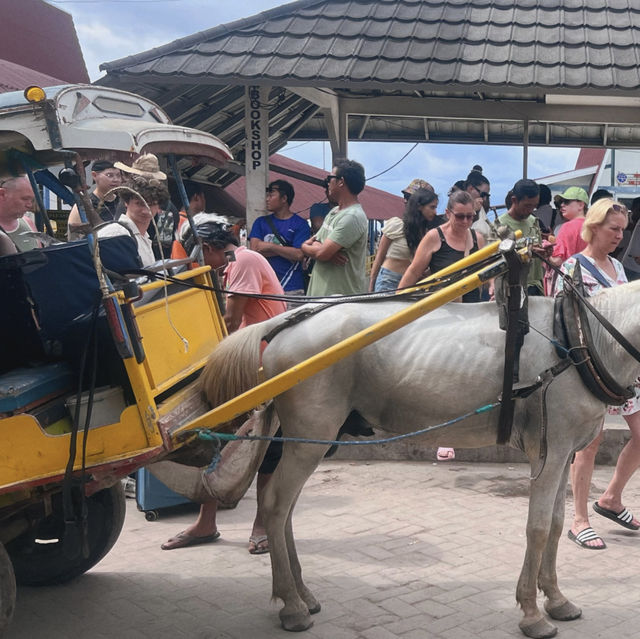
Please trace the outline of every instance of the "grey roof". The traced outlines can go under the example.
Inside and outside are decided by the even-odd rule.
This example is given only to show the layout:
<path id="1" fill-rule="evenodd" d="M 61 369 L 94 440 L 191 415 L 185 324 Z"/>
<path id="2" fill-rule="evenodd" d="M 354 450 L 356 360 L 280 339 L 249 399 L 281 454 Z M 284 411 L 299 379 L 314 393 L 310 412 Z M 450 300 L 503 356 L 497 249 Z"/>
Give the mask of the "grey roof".
<path id="1" fill-rule="evenodd" d="M 222 138 L 242 164 L 244 156 L 244 87 L 257 84 L 269 87 L 269 148 L 275 154 L 290 140 L 325 140 L 338 129 L 328 125 L 327 93 L 338 98 L 341 111 L 347 114 L 348 140 L 462 143 L 553 146 L 640 147 L 640 126 L 637 107 L 624 99 L 640 97 L 640 0 L 299 0 L 250 17 L 203 31 L 149 51 L 101 65 L 108 73 L 100 82 L 139 93 L 158 103 L 177 124 L 200 128 Z M 184 169 L 188 176 L 223 187 L 238 178 L 232 170 L 196 166 Z"/>
<path id="2" fill-rule="evenodd" d="M 514 90 L 536 87 L 540 88 L 637 90 L 640 85 L 640 2 L 636 0 L 301 0 L 228 24 L 212 28 L 152 50 L 100 66 L 110 73 L 159 77 L 206 77 L 211 81 L 355 88 L 424 87 L 508 87 Z"/>

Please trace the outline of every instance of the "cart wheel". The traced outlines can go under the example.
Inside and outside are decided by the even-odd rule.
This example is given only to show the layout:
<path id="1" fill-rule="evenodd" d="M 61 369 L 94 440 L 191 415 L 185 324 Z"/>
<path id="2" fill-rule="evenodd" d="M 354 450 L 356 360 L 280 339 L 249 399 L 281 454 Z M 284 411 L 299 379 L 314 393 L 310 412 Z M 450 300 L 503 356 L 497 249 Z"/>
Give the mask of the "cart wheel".
<path id="1" fill-rule="evenodd" d="M 0 543 L 0 636 L 4 636 L 4 634 L 10 625 L 15 606 L 16 596 L 16 585 L 13 568 L 9 557 L 3 545 Z"/>
<path id="2" fill-rule="evenodd" d="M 146 511 L 145 514 L 145 519 L 150 522 L 159 520 L 158 519 L 159 515 L 158 511 L 154 510 L 150 510 L 152 511 Z"/>
<path id="3" fill-rule="evenodd" d="M 17 583 L 21 585 L 40 586 L 66 582 L 86 572 L 101 560 L 113 546 L 119 535 L 123 526 L 126 509 L 124 490 L 121 482 L 117 482 L 114 486 L 96 493 L 87 499 L 88 521 L 88 555 L 86 559 L 79 547 L 75 557 L 69 558 L 65 552 L 63 541 L 65 528 L 61 494 L 56 494 L 52 500 L 52 514 L 32 529 L 7 544 L 6 549 L 11 559 Z"/>

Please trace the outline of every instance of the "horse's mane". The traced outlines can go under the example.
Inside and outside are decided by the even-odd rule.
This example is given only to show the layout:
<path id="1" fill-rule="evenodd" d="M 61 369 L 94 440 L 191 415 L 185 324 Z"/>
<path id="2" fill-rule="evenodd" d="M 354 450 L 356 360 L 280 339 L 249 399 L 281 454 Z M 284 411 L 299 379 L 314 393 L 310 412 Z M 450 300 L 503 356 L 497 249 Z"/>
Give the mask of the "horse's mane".
<path id="1" fill-rule="evenodd" d="M 629 299 L 640 293 L 640 279 L 626 284 L 602 290 L 589 299 L 597 309 L 601 311 L 608 311 L 615 313 L 629 310 L 634 303 Z"/>
<path id="2" fill-rule="evenodd" d="M 628 339 L 637 346 L 638 323 L 636 307 L 640 292 L 640 280 L 603 290 L 588 299 L 598 311 L 599 311 Z M 587 312 L 596 350 L 609 370 L 613 373 L 616 378 L 627 383 L 626 377 L 627 367 L 637 376 L 637 365 L 633 363 L 620 344 L 614 339 L 597 319 Z"/>
<path id="3" fill-rule="evenodd" d="M 262 339 L 274 325 L 281 321 L 281 315 L 268 321 L 246 327 L 224 338 L 213 351 L 209 358 L 200 378 L 201 388 L 212 407 L 217 406 L 256 386 L 259 381 L 260 353 L 260 343 Z"/>

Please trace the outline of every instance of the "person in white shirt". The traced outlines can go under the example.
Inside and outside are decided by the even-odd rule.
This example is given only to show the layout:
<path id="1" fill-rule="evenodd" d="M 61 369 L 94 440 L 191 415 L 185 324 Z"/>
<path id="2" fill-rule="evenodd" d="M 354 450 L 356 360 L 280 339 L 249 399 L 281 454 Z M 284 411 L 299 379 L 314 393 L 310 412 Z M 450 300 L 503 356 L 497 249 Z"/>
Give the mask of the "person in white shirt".
<path id="1" fill-rule="evenodd" d="M 169 197 L 168 190 L 164 182 L 156 180 L 149 180 L 142 176 L 136 175 L 129 175 L 120 192 L 120 199 L 125 203 L 126 211 L 116 222 L 109 223 L 97 230 L 98 238 L 124 235 L 129 235 L 135 239 L 143 267 L 153 264 L 156 260 L 152 247 L 152 242 L 147 232 L 152 219 L 156 215 L 165 207 Z"/>

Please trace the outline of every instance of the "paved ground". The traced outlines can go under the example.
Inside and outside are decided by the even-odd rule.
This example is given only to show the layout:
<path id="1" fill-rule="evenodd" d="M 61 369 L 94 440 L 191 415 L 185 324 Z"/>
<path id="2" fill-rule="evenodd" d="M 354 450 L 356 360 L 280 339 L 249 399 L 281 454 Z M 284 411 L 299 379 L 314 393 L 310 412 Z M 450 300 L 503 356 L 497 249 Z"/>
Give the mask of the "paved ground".
<path id="1" fill-rule="evenodd" d="M 304 639 L 480 638 L 493 639 L 520 637 L 514 591 L 523 556 L 528 468 L 523 465 L 491 464 L 326 461 L 314 474 L 301 498 L 294 523 L 306 579 L 324 606 Z M 270 565 L 268 555 L 250 556 L 245 549 L 255 504 L 252 491 L 235 510 L 219 513 L 220 540 L 217 544 L 167 552 L 158 545 L 192 519 L 192 512 L 169 513 L 149 524 L 131 501 L 124 531 L 116 546 L 102 563 L 74 583 L 54 588 L 19 589 L 17 611 L 8 639 L 143 639 L 272 639 L 292 636 L 279 628 L 276 604 L 270 603 Z M 592 522 L 610 545 L 604 553 L 582 550 L 563 537 L 559 549 L 559 577 L 565 593 L 585 610 L 582 620 L 559 624 L 561 639 L 640 637 L 640 534 L 631 533 L 595 515 Z M 627 504 L 640 510 L 640 482 L 634 478 L 626 493 Z M 595 471 L 593 494 L 605 487 L 613 469 L 604 467 Z"/>

